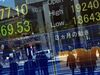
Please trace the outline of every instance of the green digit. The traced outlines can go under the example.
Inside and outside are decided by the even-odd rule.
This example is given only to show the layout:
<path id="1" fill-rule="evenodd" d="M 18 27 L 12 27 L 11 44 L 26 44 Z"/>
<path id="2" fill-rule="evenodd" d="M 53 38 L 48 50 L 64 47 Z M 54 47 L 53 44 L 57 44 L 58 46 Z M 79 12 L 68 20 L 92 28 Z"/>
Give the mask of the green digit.
<path id="1" fill-rule="evenodd" d="M 1 14 L 0 18 L 1 20 L 4 19 L 4 9 L 0 9 Z"/>
<path id="2" fill-rule="evenodd" d="M 8 11 L 7 13 L 8 17 L 6 18 L 10 18 L 10 14 L 11 10 L 10 7 L 4 9 Z"/>
<path id="3" fill-rule="evenodd" d="M 8 34 L 9 35 L 13 35 L 14 29 L 12 24 L 10 24 L 7 26 Z"/>
<path id="4" fill-rule="evenodd" d="M 17 22 L 17 31 L 18 33 L 22 33 L 23 31 L 23 27 L 22 22 Z"/>
<path id="5" fill-rule="evenodd" d="M 20 14 L 19 6 L 16 6 L 17 15 L 19 16 Z"/>
<path id="6" fill-rule="evenodd" d="M 21 11 L 23 15 L 27 15 L 28 11 L 28 7 L 27 4 L 23 4 L 21 7 Z"/>
<path id="7" fill-rule="evenodd" d="M 31 30 L 30 23 L 30 22 L 26 20 L 24 23 L 24 30 L 25 32 L 29 32 Z"/>
<path id="8" fill-rule="evenodd" d="M 1 35 L 3 36 L 7 36 L 7 30 L 5 25 L 2 25 L 1 28 Z"/>

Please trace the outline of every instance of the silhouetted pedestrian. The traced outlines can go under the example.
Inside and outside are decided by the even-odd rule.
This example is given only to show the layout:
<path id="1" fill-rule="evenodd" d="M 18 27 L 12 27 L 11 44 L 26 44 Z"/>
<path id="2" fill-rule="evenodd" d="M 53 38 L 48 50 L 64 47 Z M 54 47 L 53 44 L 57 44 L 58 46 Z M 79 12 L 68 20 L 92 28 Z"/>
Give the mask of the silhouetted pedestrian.
<path id="1" fill-rule="evenodd" d="M 0 64 L 0 75 L 2 75 L 2 72 L 3 68 L 2 64 Z"/>
<path id="2" fill-rule="evenodd" d="M 69 52 L 68 54 L 66 66 L 70 68 L 72 72 L 72 75 L 76 75 L 74 73 L 74 71 L 76 67 L 76 62 L 75 58 L 73 54 Z"/>
<path id="3" fill-rule="evenodd" d="M 81 49 L 77 50 L 77 64 L 80 70 L 81 75 L 85 75 L 86 73 L 86 63 L 87 65 L 86 59 L 87 55 L 86 57 L 86 50 L 84 49 Z"/>
<path id="4" fill-rule="evenodd" d="M 41 51 L 41 56 L 40 60 L 41 62 L 40 63 L 41 75 L 49 75 L 48 68 L 48 58 L 43 51 L 42 53 Z"/>
<path id="5" fill-rule="evenodd" d="M 36 69 L 36 64 L 35 63 L 32 59 L 32 56 L 30 55 L 28 56 L 28 60 L 29 61 L 25 62 L 24 67 L 24 75 L 36 75 L 35 71 L 36 71 L 35 67 Z"/>
<path id="6" fill-rule="evenodd" d="M 13 58 L 10 57 L 9 59 L 10 63 L 10 75 L 18 75 L 18 65 Z"/>
<path id="7" fill-rule="evenodd" d="M 94 50 L 92 50 L 88 52 L 88 54 L 89 58 L 86 59 L 89 59 L 87 68 L 88 72 L 88 75 L 94 75 L 94 72 L 96 68 L 96 62 L 97 58 L 96 55 L 96 51 Z"/>
<path id="8" fill-rule="evenodd" d="M 44 52 L 40 52 L 42 53 L 38 53 L 36 57 L 36 62 L 38 70 L 38 75 L 49 75 L 48 70 L 48 59 Z"/>
<path id="9" fill-rule="evenodd" d="M 43 62 L 39 59 L 41 58 L 40 53 L 37 53 L 36 56 L 36 60 L 35 60 L 38 73 L 38 75 L 41 75 L 40 68 L 40 62 Z"/>
<path id="10" fill-rule="evenodd" d="M 8 45 L 4 45 L 3 54 L 3 59 L 6 60 L 6 57 L 9 57 L 9 54 L 13 52 L 12 51 L 11 49 Z"/>

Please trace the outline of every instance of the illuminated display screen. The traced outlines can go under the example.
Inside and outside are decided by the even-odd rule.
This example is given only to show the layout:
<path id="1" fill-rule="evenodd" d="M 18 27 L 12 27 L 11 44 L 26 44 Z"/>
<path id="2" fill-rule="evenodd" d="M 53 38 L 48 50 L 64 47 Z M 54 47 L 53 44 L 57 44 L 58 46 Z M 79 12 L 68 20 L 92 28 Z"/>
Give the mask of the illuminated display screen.
<path id="1" fill-rule="evenodd" d="M 13 11 L 12 13 L 12 8 L 8 7 L 4 8 L 1 8 L 0 11 L 0 20 L 2 20 L 6 18 L 14 17 L 14 15 L 12 17 L 12 14 L 15 14 Z M 20 16 L 20 14 L 25 15 L 28 13 L 28 8 L 27 4 L 23 4 L 20 6 L 16 6 L 14 10 L 15 10 L 17 17 L 18 16 Z"/>
<path id="2" fill-rule="evenodd" d="M 22 36 L 21 34 L 26 33 L 31 33 L 32 25 L 31 27 L 30 21 L 23 18 L 24 16 L 28 14 L 28 8 L 27 4 L 23 4 L 19 7 L 20 6 L 16 6 L 16 9 L 14 10 L 9 7 L 3 8 L 0 9 L 0 21 L 1 19 L 0 24 L 0 37 L 4 37 L 7 38 Z"/>
<path id="3" fill-rule="evenodd" d="M 4 24 L 6 23 L 1 23 L 0 30 L 1 30 L 0 33 L 1 33 L 0 36 L 3 37 L 15 36 L 22 33 L 29 33 L 31 30 L 30 22 L 28 20 L 22 21 L 20 20 L 16 22 L 11 24 L 12 23 L 8 23 Z"/>
<path id="4" fill-rule="evenodd" d="M 100 1 L 99 0 L 92 0 L 90 1 L 90 0 L 86 0 L 85 2 L 84 0 L 80 0 L 79 3 L 77 3 L 76 4 L 71 6 L 72 9 L 72 11 L 74 13 L 76 12 L 76 15 L 77 17 L 75 18 L 75 17 L 73 17 L 74 24 L 78 24 L 81 25 L 81 24 L 93 24 L 93 23 L 98 23 L 100 21 Z M 75 20 L 76 19 L 76 20 Z"/>
<path id="5" fill-rule="evenodd" d="M 53 19 L 53 26 L 51 27 L 56 28 L 54 27 L 58 28 L 60 27 L 73 28 L 78 26 L 76 25 L 86 25 L 86 26 L 88 25 L 95 24 L 99 23 L 100 19 L 100 1 L 98 0 L 90 0 L 92 1 L 88 0 L 83 1 L 85 0 L 74 0 L 76 1 L 72 0 L 66 0 L 52 1 L 52 0 L 49 2 L 49 6 L 51 14 L 51 19 Z"/>
<path id="6" fill-rule="evenodd" d="M 0 0 L 0 75 L 100 75 L 100 45 L 100 0 Z"/>

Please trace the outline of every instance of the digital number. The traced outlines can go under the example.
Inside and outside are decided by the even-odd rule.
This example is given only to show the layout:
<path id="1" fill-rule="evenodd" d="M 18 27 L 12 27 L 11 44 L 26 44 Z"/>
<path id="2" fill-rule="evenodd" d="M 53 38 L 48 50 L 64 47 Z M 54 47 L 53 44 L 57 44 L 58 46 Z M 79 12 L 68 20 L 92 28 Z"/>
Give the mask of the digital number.
<path id="1" fill-rule="evenodd" d="M 75 7 L 76 12 L 87 11 L 88 11 L 88 9 L 94 10 L 92 9 L 98 9 L 100 6 L 100 2 L 97 0 L 93 0 L 95 1 L 89 1 L 88 3 L 86 2 L 80 3 L 82 4 L 78 3 L 76 4 Z M 73 12 L 73 8 L 72 6 L 72 10 Z"/>
<path id="2" fill-rule="evenodd" d="M 19 6 L 16 6 L 17 15 L 19 16 L 20 15 Z"/>
<path id="3" fill-rule="evenodd" d="M 83 20 L 81 15 L 77 17 L 77 23 L 81 25 L 82 23 L 83 25 Z"/>
<path id="4" fill-rule="evenodd" d="M 26 20 L 24 23 L 24 30 L 25 32 L 29 32 L 31 28 L 30 26 L 30 22 Z"/>
<path id="5" fill-rule="evenodd" d="M 88 5 L 88 8 L 92 10 L 93 8 L 93 4 L 91 0 Z"/>
<path id="6" fill-rule="evenodd" d="M 96 20 L 99 21 L 100 21 L 100 12 L 96 12 L 95 15 L 97 16 Z"/>
<path id="7" fill-rule="evenodd" d="M 82 11 L 87 11 L 86 6 L 87 6 L 85 2 L 83 3 L 82 4 L 83 7 Z"/>
<path id="8" fill-rule="evenodd" d="M 74 24 L 77 24 L 76 19 L 74 16 L 73 19 Z"/>
<path id="9" fill-rule="evenodd" d="M 7 12 L 8 14 L 7 18 L 10 18 L 10 7 L 4 9 L 9 11 Z"/>
<path id="10" fill-rule="evenodd" d="M 72 7 L 72 11 L 74 14 L 75 10 L 74 12 L 74 6 L 72 4 L 71 9 Z"/>
<path id="11" fill-rule="evenodd" d="M 13 35 L 14 29 L 12 24 L 9 24 L 7 25 L 8 35 Z"/>
<path id="12" fill-rule="evenodd" d="M 28 11 L 28 5 L 26 4 L 22 4 L 21 7 L 17 6 L 16 7 L 17 15 L 19 16 L 21 12 L 23 15 L 27 15 Z"/>
<path id="13" fill-rule="evenodd" d="M 84 22 L 87 23 L 89 22 L 89 18 L 88 14 L 85 14 L 84 17 Z"/>
<path id="14" fill-rule="evenodd" d="M 0 19 L 2 20 L 4 16 L 4 9 L 0 9 L 1 15 Z"/>
<path id="15" fill-rule="evenodd" d="M 90 13 L 90 15 L 86 14 L 77 16 L 76 19 L 74 16 L 73 18 L 74 24 L 79 24 L 80 25 L 84 23 L 89 23 L 90 21 L 95 22 L 96 21 L 100 21 L 100 12 L 96 12 L 94 13 Z"/>
<path id="16" fill-rule="evenodd" d="M 28 11 L 28 7 L 27 4 L 23 4 L 21 7 L 21 11 L 23 15 L 27 15 Z"/>
<path id="17" fill-rule="evenodd" d="M 7 36 L 7 32 L 6 27 L 7 26 L 3 25 L 1 27 L 1 35 L 3 36 Z"/>
<path id="18" fill-rule="evenodd" d="M 23 29 L 22 22 L 17 22 L 17 31 L 18 33 L 22 33 L 23 31 Z"/>
<path id="19" fill-rule="evenodd" d="M 17 6 L 16 7 L 17 16 L 20 16 L 20 13 L 24 14 L 22 15 L 27 15 L 28 13 L 28 5 L 26 4 L 22 4 L 21 7 Z M 4 19 L 4 15 L 6 14 L 8 16 L 5 18 L 10 18 L 11 10 L 11 8 L 9 7 L 1 9 L 0 10 L 0 14 L 1 12 L 0 17 L 1 20 Z M 6 12 L 6 13 L 5 13 L 5 12 Z"/>
<path id="20" fill-rule="evenodd" d="M 1 25 L 0 28 L 0 32 L 1 36 L 5 37 L 6 36 L 12 36 L 13 34 L 21 33 L 25 32 L 26 33 L 30 32 L 31 28 L 30 23 L 28 20 L 26 20 L 23 22 L 20 21 L 19 23 L 18 21 L 16 25 L 11 24 L 5 25 Z M 15 33 L 14 32 L 15 30 Z M 17 32 L 16 33 L 16 31 L 17 31 Z"/>
<path id="21" fill-rule="evenodd" d="M 100 5 L 98 0 L 94 0 L 93 3 L 94 8 L 97 9 L 98 9 Z"/>
<path id="22" fill-rule="evenodd" d="M 76 4 L 75 7 L 76 12 L 81 12 L 81 5 L 80 4 Z"/>
<path id="23" fill-rule="evenodd" d="M 95 21 L 95 17 L 93 13 L 91 13 L 90 18 L 90 20 L 94 22 Z"/>

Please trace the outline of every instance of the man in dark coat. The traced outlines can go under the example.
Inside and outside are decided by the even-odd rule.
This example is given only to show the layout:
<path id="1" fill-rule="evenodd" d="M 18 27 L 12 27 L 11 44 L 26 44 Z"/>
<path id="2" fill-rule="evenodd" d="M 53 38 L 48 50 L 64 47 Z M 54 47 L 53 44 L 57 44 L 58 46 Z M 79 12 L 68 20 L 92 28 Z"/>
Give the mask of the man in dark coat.
<path id="1" fill-rule="evenodd" d="M 38 53 L 36 56 L 36 61 L 38 73 L 38 75 L 49 75 L 48 68 L 48 59 L 44 52 L 40 52 L 42 53 Z"/>
<path id="2" fill-rule="evenodd" d="M 36 72 L 36 65 L 34 61 L 32 60 L 32 56 L 30 55 L 28 56 L 28 60 L 29 61 L 25 62 L 24 67 L 24 75 L 36 75 L 35 70 Z"/>
<path id="3" fill-rule="evenodd" d="M 2 75 L 3 66 L 0 64 L 0 75 Z"/>
<path id="4" fill-rule="evenodd" d="M 41 70 L 42 74 L 43 75 L 49 75 L 48 68 L 48 59 L 44 52 L 41 52 L 41 57 L 40 62 L 41 60 L 40 65 Z"/>
<path id="5" fill-rule="evenodd" d="M 10 75 L 18 75 L 18 65 L 13 58 L 10 57 L 9 59 L 10 63 Z"/>

